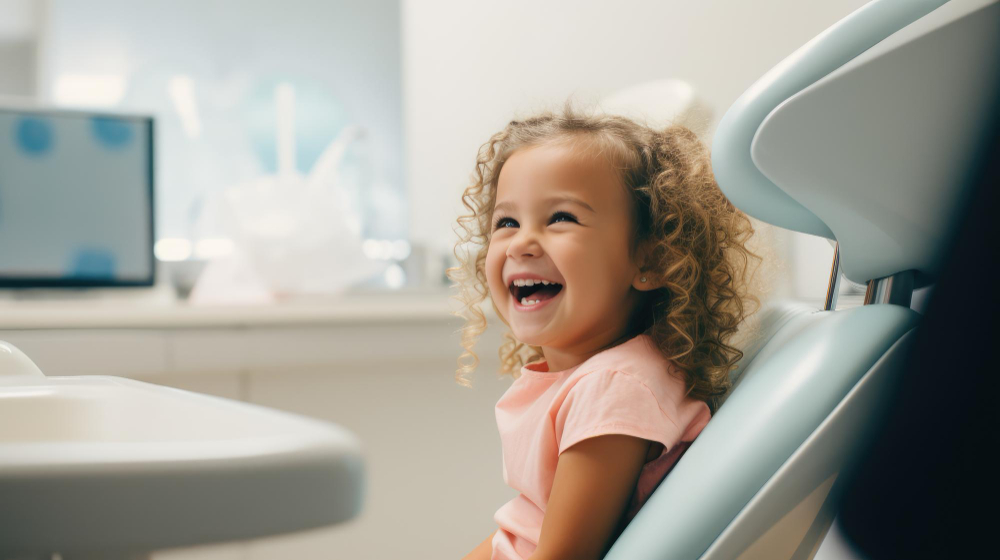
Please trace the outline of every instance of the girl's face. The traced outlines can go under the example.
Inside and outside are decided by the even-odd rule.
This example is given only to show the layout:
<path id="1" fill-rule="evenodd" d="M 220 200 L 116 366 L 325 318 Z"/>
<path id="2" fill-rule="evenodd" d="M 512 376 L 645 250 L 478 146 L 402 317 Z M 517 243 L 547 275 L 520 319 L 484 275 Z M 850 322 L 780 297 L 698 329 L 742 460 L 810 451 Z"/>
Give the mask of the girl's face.
<path id="1" fill-rule="evenodd" d="M 647 289 L 641 282 L 639 270 L 630 257 L 631 209 L 619 177 L 603 158 L 593 156 L 592 151 L 563 144 L 547 144 L 520 149 L 510 156 L 502 168 L 498 183 L 492 235 L 486 259 L 487 280 L 494 304 L 519 341 L 542 348 L 552 371 L 576 365 L 571 356 L 585 358 L 616 342 L 626 331 L 627 321 L 637 301 L 636 289 Z M 564 363 L 555 365 L 553 357 L 558 355 Z"/>

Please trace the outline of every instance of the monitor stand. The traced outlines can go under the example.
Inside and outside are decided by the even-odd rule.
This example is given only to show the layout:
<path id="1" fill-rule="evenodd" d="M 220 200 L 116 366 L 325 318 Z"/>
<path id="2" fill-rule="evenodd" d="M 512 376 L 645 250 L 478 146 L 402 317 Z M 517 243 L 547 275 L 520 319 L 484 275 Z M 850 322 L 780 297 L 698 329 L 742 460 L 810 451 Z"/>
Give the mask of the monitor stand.
<path id="1" fill-rule="evenodd" d="M 170 271 L 172 263 L 157 262 L 154 285 L 138 287 L 125 286 L 103 287 L 57 287 L 35 288 L 8 288 L 0 287 L 0 305 L 16 305 L 20 303 L 70 303 L 81 302 L 92 303 L 102 301 L 130 304 L 173 305 L 179 300 L 178 293 L 181 289 L 177 284 L 174 273 Z"/>
<path id="2" fill-rule="evenodd" d="M 80 302 L 85 301 L 92 302 L 101 300 L 142 304 L 156 304 L 160 305 L 176 303 L 177 298 L 176 291 L 170 283 L 163 281 L 148 287 L 116 287 L 82 288 L 73 287 L 61 288 L 0 288 L 0 305 L 15 305 L 22 302 L 40 303 L 45 302 Z"/>

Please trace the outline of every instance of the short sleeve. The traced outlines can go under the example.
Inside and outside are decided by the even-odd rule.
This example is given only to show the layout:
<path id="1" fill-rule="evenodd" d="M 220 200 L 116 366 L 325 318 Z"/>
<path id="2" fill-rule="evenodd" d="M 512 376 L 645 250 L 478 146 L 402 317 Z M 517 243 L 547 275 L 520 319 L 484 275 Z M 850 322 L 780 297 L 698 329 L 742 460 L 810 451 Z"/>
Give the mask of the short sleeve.
<path id="1" fill-rule="evenodd" d="M 675 422 L 664 413 L 651 390 L 640 380 L 629 374 L 617 371 L 592 372 L 582 377 L 570 388 L 555 414 L 555 427 L 559 454 L 582 440 L 602 435 L 617 434 L 628 435 L 662 443 L 666 449 L 670 449 L 679 441 L 682 434 Z"/>

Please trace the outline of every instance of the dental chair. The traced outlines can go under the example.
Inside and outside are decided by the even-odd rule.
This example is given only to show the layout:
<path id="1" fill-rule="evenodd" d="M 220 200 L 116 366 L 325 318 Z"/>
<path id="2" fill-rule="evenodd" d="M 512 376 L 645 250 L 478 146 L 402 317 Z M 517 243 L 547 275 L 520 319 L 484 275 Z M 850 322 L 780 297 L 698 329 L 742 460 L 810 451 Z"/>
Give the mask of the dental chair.
<path id="1" fill-rule="evenodd" d="M 713 145 L 713 165 L 719 185 L 732 202 L 748 214 L 771 224 L 838 242 L 825 311 L 789 307 L 762 318 L 763 339 L 749 348 L 738 367 L 736 385 L 708 425 L 611 548 L 606 559 L 807 559 L 815 556 L 836 516 L 839 497 L 870 438 L 893 391 L 921 317 L 910 308 L 913 289 L 933 285 L 957 215 L 966 197 L 964 181 L 997 89 L 1000 62 L 1000 0 L 873 0 L 790 55 L 745 92 L 720 121 Z M 868 284 L 864 306 L 836 311 L 839 271 L 849 280 Z"/>

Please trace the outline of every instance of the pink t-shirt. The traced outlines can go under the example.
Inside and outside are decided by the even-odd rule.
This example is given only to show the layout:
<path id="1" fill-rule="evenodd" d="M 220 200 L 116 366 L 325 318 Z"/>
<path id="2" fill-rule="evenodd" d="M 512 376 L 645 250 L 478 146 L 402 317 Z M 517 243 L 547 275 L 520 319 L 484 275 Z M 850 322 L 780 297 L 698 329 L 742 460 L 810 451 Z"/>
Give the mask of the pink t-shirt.
<path id="1" fill-rule="evenodd" d="M 625 434 L 661 443 L 664 449 L 659 456 L 645 464 L 619 530 L 633 517 L 690 443 L 708 422 L 711 413 L 705 403 L 685 396 L 685 387 L 681 377 L 668 372 L 671 366 L 647 335 L 640 336 L 597 354 L 573 369 L 550 373 L 544 361 L 527 365 L 496 405 L 496 417 L 502 445 L 504 481 L 520 494 L 499 509 L 493 518 L 499 527 L 492 542 L 492 560 L 523 560 L 533 553 L 537 545 L 559 455 L 569 447 L 587 438 L 609 434 Z"/>

